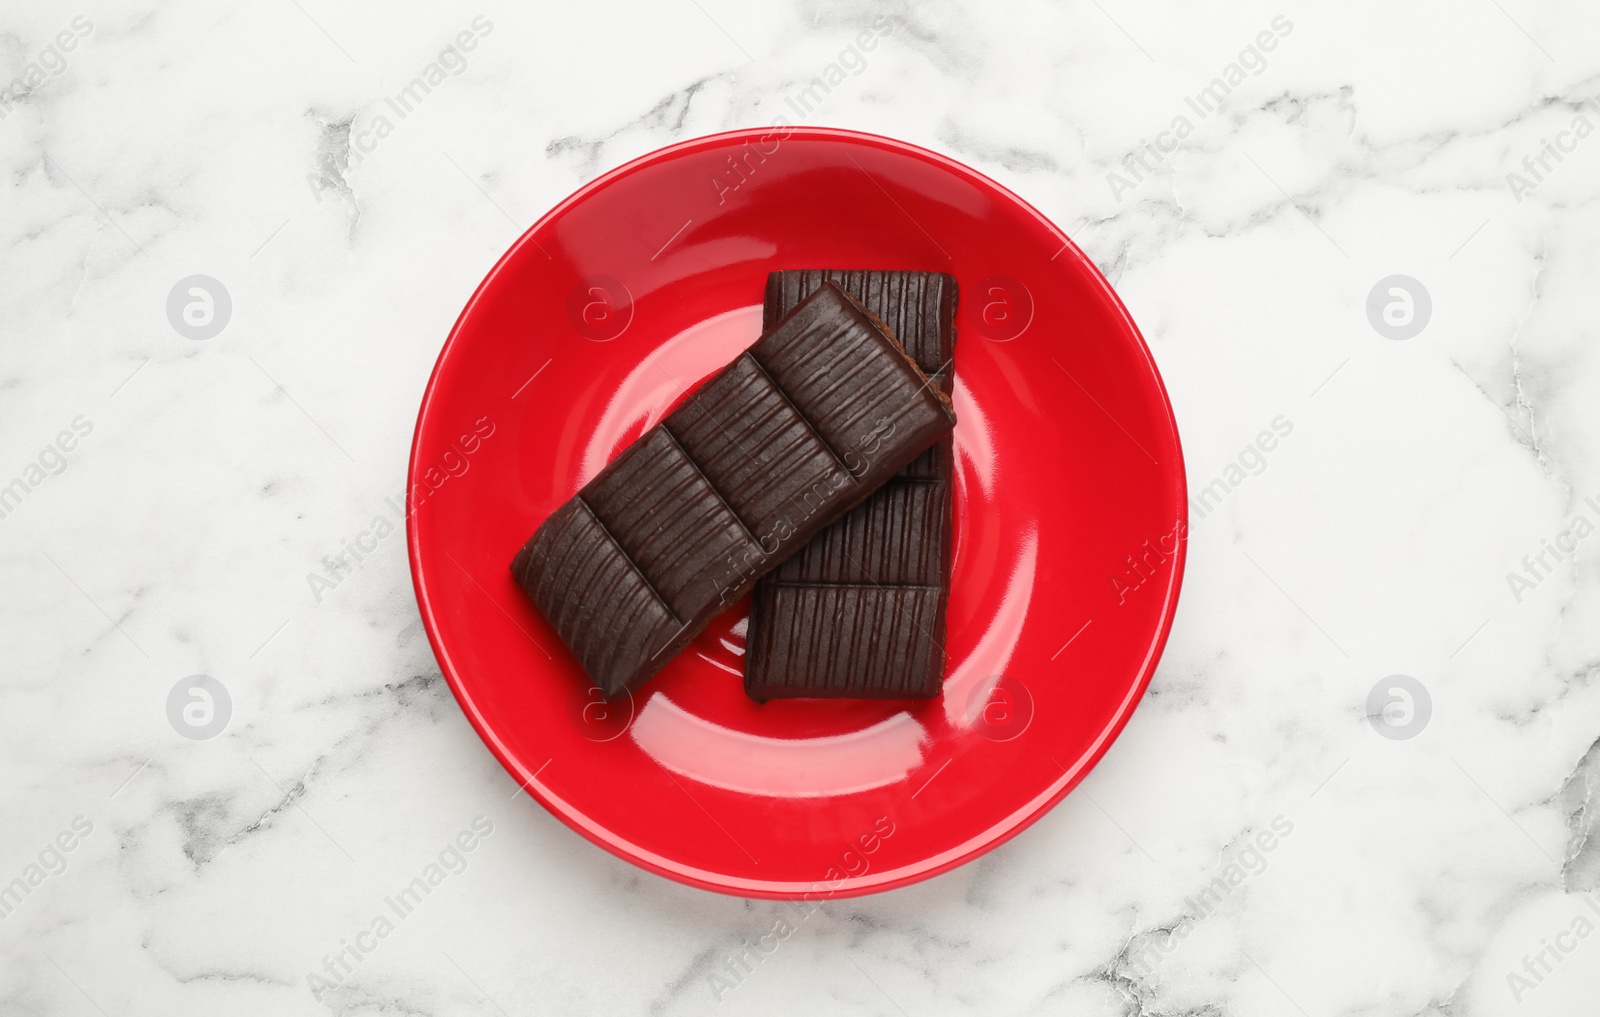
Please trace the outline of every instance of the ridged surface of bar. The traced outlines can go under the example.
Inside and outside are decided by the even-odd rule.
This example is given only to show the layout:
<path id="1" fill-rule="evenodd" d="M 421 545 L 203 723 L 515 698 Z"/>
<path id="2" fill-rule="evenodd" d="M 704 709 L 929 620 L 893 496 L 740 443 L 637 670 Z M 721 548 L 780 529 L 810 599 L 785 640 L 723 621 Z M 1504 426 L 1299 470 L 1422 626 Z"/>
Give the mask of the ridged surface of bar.
<path id="1" fill-rule="evenodd" d="M 746 690 L 753 698 L 810 697 L 922 698 L 939 694 L 943 680 L 945 613 L 949 583 L 953 449 L 948 434 L 892 477 L 871 497 L 821 532 L 756 586 L 748 632 Z M 941 273 L 805 270 L 770 274 L 763 317 L 773 323 L 829 282 L 845 289 L 885 325 L 947 398 L 953 390 L 955 280 Z M 803 361 L 800 352 L 785 349 L 785 363 Z"/>
<path id="2" fill-rule="evenodd" d="M 939 694 L 943 649 L 929 637 L 942 611 L 942 590 L 930 586 L 761 583 L 754 593 L 752 613 L 778 623 L 764 624 L 749 647 L 750 655 L 760 654 L 771 666 L 764 699 L 791 696 L 873 698 L 925 698 Z"/>

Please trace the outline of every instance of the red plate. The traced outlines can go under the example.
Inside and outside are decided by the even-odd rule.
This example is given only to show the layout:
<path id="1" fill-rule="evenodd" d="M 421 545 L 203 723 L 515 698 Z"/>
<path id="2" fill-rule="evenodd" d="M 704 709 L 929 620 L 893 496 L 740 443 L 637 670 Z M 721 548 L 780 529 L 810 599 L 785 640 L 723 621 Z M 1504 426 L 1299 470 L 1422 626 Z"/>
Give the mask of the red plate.
<path id="1" fill-rule="evenodd" d="M 646 869 L 703 888 L 754 897 L 850 896 L 908 884 L 961 864 L 1013 836 L 1064 796 L 1105 752 L 1145 690 L 1170 627 L 1181 578 L 1186 536 L 1185 475 L 1172 411 L 1145 343 L 1106 280 L 1058 228 L 1013 194 L 965 166 L 904 142 L 836 129 L 777 128 L 724 133 L 667 147 L 604 175 L 565 200 L 524 235 L 477 289 L 442 351 L 421 406 L 410 463 L 409 554 L 422 617 L 444 673 L 468 717 L 503 765 L 550 811 L 589 840 Z M 626 705 L 599 705 L 578 665 L 509 577 L 509 560 L 545 517 L 696 385 L 758 338 L 764 278 L 771 270 L 810 267 L 941 270 L 957 277 L 955 555 L 944 697 L 930 702 L 776 701 L 758 707 L 741 690 L 746 604 L 725 614 Z"/>

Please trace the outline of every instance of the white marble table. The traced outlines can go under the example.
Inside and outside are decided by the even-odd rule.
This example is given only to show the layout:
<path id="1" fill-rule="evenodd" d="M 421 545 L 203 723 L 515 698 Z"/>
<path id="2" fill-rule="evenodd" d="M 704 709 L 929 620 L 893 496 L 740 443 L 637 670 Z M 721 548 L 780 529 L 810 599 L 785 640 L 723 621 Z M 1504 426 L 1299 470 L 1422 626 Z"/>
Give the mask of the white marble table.
<path id="1" fill-rule="evenodd" d="M 1600 326 L 1600 8 L 1574 0 L 1190 4 L 1092 0 L 1011 3 L 579 4 L 45 2 L 0 13 L 0 281 L 0 649 L 0 1012 L 24 1014 L 576 1014 L 1567 1015 L 1592 1014 L 1600 981 L 1600 536 L 1600 367 L 1593 335 Z M 783 906 L 706 894 L 638 871 L 585 842 L 519 795 L 449 696 L 421 630 L 400 533 L 371 537 L 360 569 L 327 589 L 308 581 L 399 498 L 415 407 L 440 343 L 473 286 L 524 227 L 587 178 L 671 140 L 798 115 L 807 122 L 890 133 L 963 159 L 1036 203 L 1103 267 L 1145 331 L 1173 395 L 1196 497 L 1186 591 L 1160 673 L 1124 736 L 1082 788 L 1022 836 L 971 865 L 909 889 L 827 904 L 731 989 L 712 979 L 727 957 L 772 929 Z M 213 675 L 232 707 L 220 736 L 190 741 L 168 721 L 168 692 L 189 674 Z M 385 902 L 442 856 L 439 886 L 414 908 Z M 842 55 L 880 17 L 889 32 L 870 55 Z M 228 291 L 179 295 L 169 321 L 168 293 L 198 274 Z M 809 86 L 833 62 L 850 71 L 825 90 Z"/>

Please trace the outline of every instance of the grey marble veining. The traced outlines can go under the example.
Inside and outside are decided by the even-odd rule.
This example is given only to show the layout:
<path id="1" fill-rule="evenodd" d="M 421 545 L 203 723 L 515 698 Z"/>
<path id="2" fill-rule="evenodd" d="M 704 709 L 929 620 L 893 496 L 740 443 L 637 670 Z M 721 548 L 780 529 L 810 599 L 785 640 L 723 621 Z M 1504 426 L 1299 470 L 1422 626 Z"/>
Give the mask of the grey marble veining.
<path id="1" fill-rule="evenodd" d="M 1600 985 L 1600 428 L 1600 296 L 1600 10 L 1574 0 L 1338 4 L 1056 2 L 517 4 L 71 4 L 46 0 L 0 14 L 0 647 L 0 1012 L 24 1014 L 315 1014 L 774 1013 L 1464 1017 L 1592 1014 Z M 885 895 L 826 903 L 815 913 L 703 893 L 643 873 L 589 845 L 528 801 L 482 746 L 450 696 L 421 631 L 399 531 L 380 536 L 355 573 L 312 582 L 401 493 L 415 407 L 442 339 L 477 282 L 523 228 L 585 180 L 664 143 L 777 118 L 891 134 L 949 154 L 1000 180 L 1057 222 L 1111 277 L 1153 348 L 1180 420 L 1195 508 L 1184 598 L 1159 674 L 1125 734 L 1081 789 L 1014 841 L 951 874 Z M 197 673 L 220 680 L 232 710 L 219 737 L 188 741 L 168 722 L 169 691 Z M 168 321 L 168 292 L 194 274 L 222 282 L 232 307 L 220 334 L 187 339 Z M 1374 286 L 1397 274 L 1428 293 L 1426 328 L 1387 339 L 1368 313 Z M 814 103 L 804 91 L 865 25 L 890 26 L 863 66 Z M 794 928 L 731 986 L 726 959 L 785 923 Z M 464 32 L 474 39 L 424 96 L 405 91 Z M 1384 719 L 1395 674 L 1424 690 Z M 346 972 L 331 959 L 355 942 L 377 944 Z M 437 869 L 438 886 L 420 901 L 398 898 Z"/>

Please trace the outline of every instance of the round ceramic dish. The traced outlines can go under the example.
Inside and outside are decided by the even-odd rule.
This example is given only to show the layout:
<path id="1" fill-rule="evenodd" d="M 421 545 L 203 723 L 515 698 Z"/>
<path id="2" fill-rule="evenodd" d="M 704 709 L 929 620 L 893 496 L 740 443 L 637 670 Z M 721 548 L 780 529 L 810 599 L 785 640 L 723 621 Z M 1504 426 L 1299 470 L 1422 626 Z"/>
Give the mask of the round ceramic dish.
<path id="1" fill-rule="evenodd" d="M 958 162 L 900 141 L 842 130 L 770 127 L 695 139 L 646 155 L 585 185 L 526 232 L 478 288 L 445 344 L 422 402 L 411 456 L 408 543 L 421 615 L 446 679 L 483 740 L 530 795 L 579 834 L 643 868 L 707 889 L 755 897 L 849 896 L 907 884 L 966 862 L 1027 827 L 1080 781 L 1119 733 L 1149 682 L 1173 618 L 1184 562 L 1186 493 L 1178 434 L 1160 378 L 1140 334 L 1106 280 L 1061 231 L 1015 195 Z M 945 694 L 932 702 L 748 700 L 741 685 L 746 603 L 725 614 L 626 704 L 598 704 L 575 660 L 512 581 L 508 562 L 537 526 L 631 441 L 759 336 L 765 274 L 794 267 L 947 271 L 958 279 L 953 583 L 949 600 Z"/>

